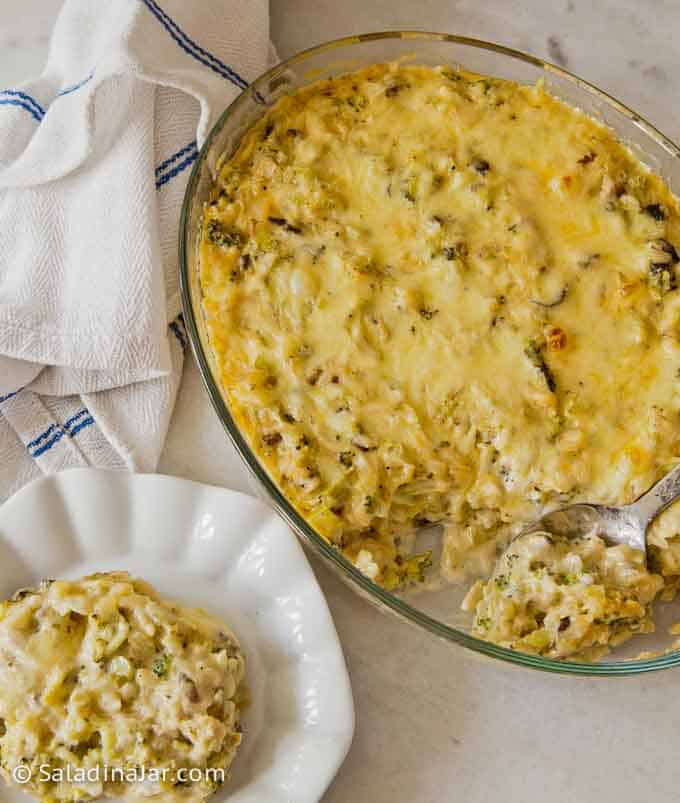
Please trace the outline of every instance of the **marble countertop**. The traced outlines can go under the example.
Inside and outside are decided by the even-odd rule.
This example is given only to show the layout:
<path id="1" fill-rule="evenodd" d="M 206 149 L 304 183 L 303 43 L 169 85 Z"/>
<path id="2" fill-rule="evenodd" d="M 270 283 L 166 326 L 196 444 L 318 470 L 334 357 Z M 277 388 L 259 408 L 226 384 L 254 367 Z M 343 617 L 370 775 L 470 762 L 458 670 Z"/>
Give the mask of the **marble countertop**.
<path id="1" fill-rule="evenodd" d="M 373 610 L 313 559 L 314 568 L 327 595 L 345 650 L 353 682 L 357 714 L 357 733 L 349 756 L 323 803 L 537 803 L 547 798 L 552 803 L 669 803 L 680 798 L 680 769 L 676 742 L 680 709 L 673 689 L 680 686 L 680 669 L 635 678 L 575 679 L 530 672 L 479 659 Z M 272 0 L 272 37 L 282 57 L 326 39 L 363 31 L 394 28 L 442 30 L 493 40 L 546 57 L 585 77 L 641 112 L 672 138 L 680 139 L 680 104 L 676 102 L 676 76 L 680 76 L 680 1 L 671 0 L 418 0 Z M 159 471 L 249 491 L 249 480 L 209 406 L 194 364 L 188 361 L 174 419 Z M 39 71 L 45 56 L 47 39 L 61 0 L 0 0 L 0 85 L 9 86 Z"/>

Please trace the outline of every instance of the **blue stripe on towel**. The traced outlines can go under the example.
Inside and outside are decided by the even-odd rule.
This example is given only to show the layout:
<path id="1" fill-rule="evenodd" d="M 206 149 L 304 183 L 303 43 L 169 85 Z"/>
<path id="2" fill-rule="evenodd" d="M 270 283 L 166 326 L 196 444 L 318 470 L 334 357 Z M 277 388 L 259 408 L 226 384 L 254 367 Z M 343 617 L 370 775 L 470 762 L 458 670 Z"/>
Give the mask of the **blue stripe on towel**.
<path id="1" fill-rule="evenodd" d="M 94 419 L 90 414 L 88 408 L 83 408 L 64 423 L 63 427 L 53 424 L 26 446 L 33 458 L 39 457 L 50 449 L 55 445 L 66 435 L 73 437 L 83 429 L 95 423 Z"/>
<path id="2" fill-rule="evenodd" d="M 73 424 L 84 416 L 89 415 L 89 410 L 86 408 L 85 407 L 66 421 L 63 426 L 64 429 L 68 430 Z"/>
<path id="3" fill-rule="evenodd" d="M 39 122 L 42 120 L 42 116 L 31 106 L 25 101 L 15 98 L 6 98 L 0 97 L 0 105 L 11 105 L 23 108 L 27 111 Z"/>
<path id="4" fill-rule="evenodd" d="M 36 121 L 41 122 L 47 112 L 37 100 L 23 91 L 7 89 L 0 91 L 0 105 L 10 105 L 22 108 L 29 112 L 33 116 Z M 94 69 L 89 75 L 77 83 L 67 87 L 56 95 L 57 98 L 72 93 L 90 81 L 94 75 Z"/>
<path id="5" fill-rule="evenodd" d="M 179 342 L 183 350 L 186 350 L 187 346 L 187 339 L 183 327 L 183 319 L 181 315 L 169 324 L 169 327 Z"/>
<path id="6" fill-rule="evenodd" d="M 66 434 L 64 430 L 59 429 L 51 438 L 51 439 L 30 453 L 33 458 L 38 457 L 50 449 Z"/>
<path id="7" fill-rule="evenodd" d="M 248 83 L 239 74 L 226 64 L 192 40 L 163 10 L 154 0 L 142 0 L 148 9 L 152 13 L 180 47 L 197 60 L 241 89 L 247 89 Z"/>
<path id="8" fill-rule="evenodd" d="M 197 150 L 197 142 L 194 140 L 188 144 L 162 162 L 162 163 L 155 168 L 155 174 L 158 175 L 167 167 L 178 159 L 185 155 L 188 152 Z"/>
<path id="9" fill-rule="evenodd" d="M 0 403 L 2 403 L 17 395 L 24 389 L 23 386 L 3 396 L 0 396 Z"/>
<path id="10" fill-rule="evenodd" d="M 92 72 L 80 81 L 74 84 L 69 86 L 62 90 L 57 94 L 57 98 L 58 97 L 64 96 L 76 91 L 89 82 L 94 76 L 95 71 L 93 69 Z"/>
<path id="11" fill-rule="evenodd" d="M 7 89 L 0 91 L 0 95 L 14 97 L 25 101 L 35 112 L 35 116 L 41 120 L 45 113 L 44 109 L 38 101 L 23 91 Z"/>
<path id="12" fill-rule="evenodd" d="M 69 433 L 70 437 L 73 437 L 79 432 L 83 429 L 95 423 L 93 417 L 89 416 L 83 420 L 71 429 Z"/>
<path id="13" fill-rule="evenodd" d="M 58 429 L 58 425 L 52 424 L 51 426 L 33 440 L 26 445 L 26 448 L 30 450 L 32 448 L 36 446 L 55 431 Z"/>
<path id="14" fill-rule="evenodd" d="M 165 184 L 192 164 L 198 158 L 198 152 L 194 151 L 181 162 L 166 173 L 156 179 L 156 189 L 160 189 Z"/>

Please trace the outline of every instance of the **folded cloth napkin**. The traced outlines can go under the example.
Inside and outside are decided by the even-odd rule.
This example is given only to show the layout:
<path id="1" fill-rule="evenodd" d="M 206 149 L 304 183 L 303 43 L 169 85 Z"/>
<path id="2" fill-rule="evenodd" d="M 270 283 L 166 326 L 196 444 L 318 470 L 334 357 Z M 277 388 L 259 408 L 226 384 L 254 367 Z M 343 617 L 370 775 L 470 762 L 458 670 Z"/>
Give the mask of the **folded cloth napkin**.
<path id="1" fill-rule="evenodd" d="M 180 208 L 189 168 L 214 120 L 244 87 L 267 67 L 270 58 L 268 0 L 114 0 L 67 0 L 56 24 L 44 73 L 35 81 L 0 92 L 0 500 L 43 473 L 84 465 L 146 471 L 155 469 L 169 423 L 181 374 L 186 337 L 179 315 L 177 241 Z"/>

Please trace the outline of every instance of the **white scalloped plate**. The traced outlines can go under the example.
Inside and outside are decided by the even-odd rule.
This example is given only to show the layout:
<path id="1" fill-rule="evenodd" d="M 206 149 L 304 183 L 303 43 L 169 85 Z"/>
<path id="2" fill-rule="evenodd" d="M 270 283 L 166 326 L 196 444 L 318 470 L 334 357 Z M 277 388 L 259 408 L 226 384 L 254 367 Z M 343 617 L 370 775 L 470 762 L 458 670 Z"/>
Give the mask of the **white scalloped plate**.
<path id="1" fill-rule="evenodd" d="M 244 740 L 228 783 L 210 801 L 236 803 L 317 803 L 346 756 L 354 730 L 354 712 L 349 680 L 340 644 L 326 602 L 297 540 L 287 526 L 261 502 L 240 493 L 164 476 L 123 474 L 81 468 L 41 479 L 23 489 L 0 508 L 0 600 L 44 578 L 73 578 L 95 571 L 124 569 L 151 582 L 160 593 L 188 605 L 204 607 L 230 624 L 244 647 L 252 703 L 243 716 Z M 2 803 L 27 803 L 29 796 L 12 792 L 0 782 Z"/>

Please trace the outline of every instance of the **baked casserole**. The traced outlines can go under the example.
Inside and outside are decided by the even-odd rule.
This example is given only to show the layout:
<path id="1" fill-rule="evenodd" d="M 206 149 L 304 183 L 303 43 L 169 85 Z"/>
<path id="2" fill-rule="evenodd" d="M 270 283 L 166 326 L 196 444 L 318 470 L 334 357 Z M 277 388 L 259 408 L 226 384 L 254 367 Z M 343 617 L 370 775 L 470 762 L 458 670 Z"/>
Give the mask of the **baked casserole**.
<path id="1" fill-rule="evenodd" d="M 680 219 L 676 197 L 604 125 L 552 96 L 542 84 L 528 86 L 454 69 L 390 63 L 310 85 L 278 101 L 244 137 L 235 153 L 220 163 L 212 197 L 205 210 L 200 251 L 200 280 L 207 331 L 231 414 L 263 464 L 304 518 L 370 578 L 389 590 L 424 579 L 432 555 L 414 550 L 414 533 L 426 523 L 442 522 L 441 575 L 454 582 L 491 575 L 498 550 L 526 523 L 552 507 L 581 500 L 615 505 L 632 501 L 673 465 L 679 455 L 680 298 L 677 275 Z M 654 564 L 666 596 L 673 593 L 680 570 L 680 522 L 672 509 L 663 515 L 650 534 Z M 547 656 L 555 644 L 525 647 Z"/>

